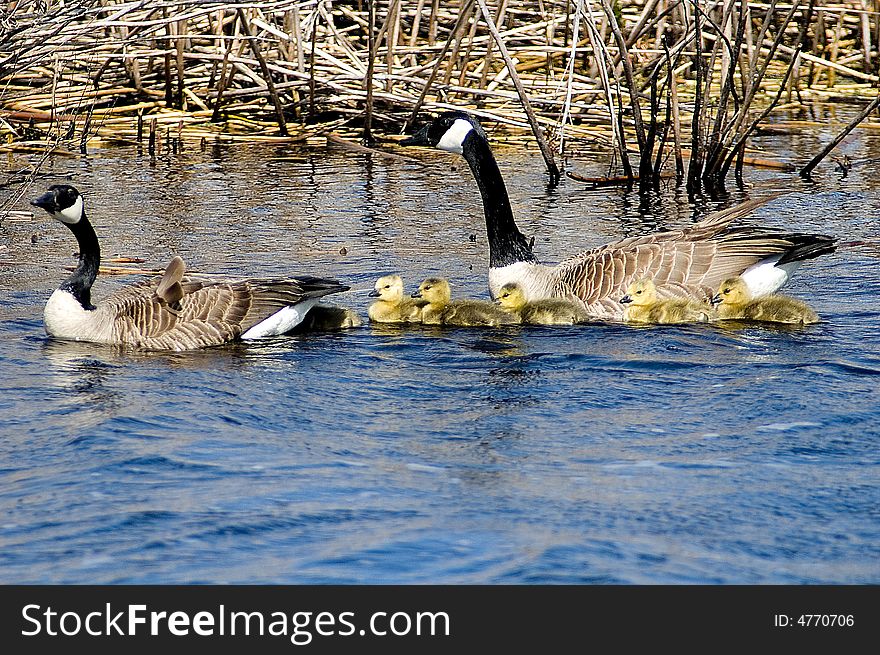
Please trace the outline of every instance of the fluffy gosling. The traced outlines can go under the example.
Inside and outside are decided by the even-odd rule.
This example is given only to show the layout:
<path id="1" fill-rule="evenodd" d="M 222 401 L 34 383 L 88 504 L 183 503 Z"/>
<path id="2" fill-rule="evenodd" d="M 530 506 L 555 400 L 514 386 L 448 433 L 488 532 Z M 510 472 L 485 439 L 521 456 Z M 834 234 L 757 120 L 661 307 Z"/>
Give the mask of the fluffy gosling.
<path id="1" fill-rule="evenodd" d="M 696 322 L 706 322 L 715 319 L 714 311 L 705 304 L 690 299 L 658 299 L 656 287 L 652 280 L 645 278 L 636 281 L 629 285 L 625 296 L 619 301 L 627 306 L 624 312 L 624 318 L 627 322 L 672 324 Z"/>
<path id="2" fill-rule="evenodd" d="M 798 324 L 811 324 L 819 321 L 818 315 L 804 302 L 784 295 L 774 294 L 752 298 L 745 282 L 741 277 L 733 277 L 723 281 L 712 301 L 721 319 L 737 319 Z"/>
<path id="3" fill-rule="evenodd" d="M 421 307 L 426 303 L 408 298 L 404 298 L 404 288 L 402 278 L 396 274 L 380 277 L 375 284 L 374 290 L 370 292 L 368 296 L 379 298 L 368 307 L 368 316 L 371 321 L 379 323 L 408 323 L 421 321 Z"/>
<path id="4" fill-rule="evenodd" d="M 528 302 L 521 286 L 517 283 L 507 283 L 500 288 L 496 303 L 503 309 L 517 318 L 521 323 L 536 325 L 570 325 L 589 321 L 589 317 L 582 307 L 571 301 L 560 298 L 546 299 Z"/>
<path id="5" fill-rule="evenodd" d="M 361 317 L 353 310 L 348 308 L 319 303 L 310 310 L 303 321 L 294 329 L 295 333 L 321 331 L 328 331 L 360 327 L 363 323 Z"/>
<path id="6" fill-rule="evenodd" d="M 446 278 L 438 278 L 432 277 L 424 280 L 412 297 L 421 299 L 427 303 L 421 310 L 422 324 L 438 324 L 454 326 L 493 326 L 516 323 L 517 319 L 491 302 L 476 300 L 451 300 L 451 286 Z"/>

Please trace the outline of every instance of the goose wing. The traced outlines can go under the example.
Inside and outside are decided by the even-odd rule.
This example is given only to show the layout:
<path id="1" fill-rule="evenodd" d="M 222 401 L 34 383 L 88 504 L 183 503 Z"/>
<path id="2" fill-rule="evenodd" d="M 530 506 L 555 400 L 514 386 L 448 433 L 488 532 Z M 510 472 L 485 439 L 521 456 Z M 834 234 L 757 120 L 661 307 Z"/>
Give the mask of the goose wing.
<path id="1" fill-rule="evenodd" d="M 170 278 L 168 269 L 164 275 L 123 288 L 110 296 L 102 303 L 102 309 L 112 321 L 115 341 L 149 349 L 185 350 L 221 344 L 235 339 L 248 329 L 282 309 L 310 298 L 315 298 L 350 289 L 336 280 L 307 276 L 284 278 L 259 278 L 222 282 L 194 278 L 183 275 L 183 270 L 176 266 Z"/>
<path id="2" fill-rule="evenodd" d="M 776 196 L 752 200 L 714 214 L 687 228 L 628 238 L 576 255 L 560 263 L 555 269 L 556 282 L 553 295 L 561 297 L 573 296 L 581 300 L 595 313 L 621 314 L 622 310 L 618 302 L 631 282 L 642 277 L 653 278 L 660 298 L 683 297 L 710 298 L 715 287 L 726 277 L 740 274 L 747 268 L 765 258 L 790 252 L 806 235 L 788 235 L 772 229 L 751 227 L 731 228 L 730 223 Z"/>

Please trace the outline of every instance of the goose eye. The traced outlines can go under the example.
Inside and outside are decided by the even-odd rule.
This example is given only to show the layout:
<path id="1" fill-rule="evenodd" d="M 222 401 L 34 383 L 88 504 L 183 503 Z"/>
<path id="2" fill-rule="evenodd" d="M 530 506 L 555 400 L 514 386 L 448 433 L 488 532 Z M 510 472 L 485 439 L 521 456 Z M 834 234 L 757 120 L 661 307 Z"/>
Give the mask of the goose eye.
<path id="1" fill-rule="evenodd" d="M 723 293 L 728 294 L 726 293 L 730 293 L 730 289 L 728 288 L 729 289 L 724 289 Z"/>
<path id="2" fill-rule="evenodd" d="M 640 291 L 638 291 L 637 290 L 636 295 L 641 295 L 642 293 L 641 289 Z"/>

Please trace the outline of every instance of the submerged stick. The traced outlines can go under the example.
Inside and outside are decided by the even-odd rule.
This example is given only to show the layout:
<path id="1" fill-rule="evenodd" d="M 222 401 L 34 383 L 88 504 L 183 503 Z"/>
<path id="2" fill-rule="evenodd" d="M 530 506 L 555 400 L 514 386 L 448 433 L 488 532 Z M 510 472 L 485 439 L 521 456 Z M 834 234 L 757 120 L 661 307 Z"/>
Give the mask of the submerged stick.
<path id="1" fill-rule="evenodd" d="M 861 122 L 873 111 L 880 105 L 880 94 L 867 107 L 818 154 L 805 166 L 800 170 L 800 177 L 808 178 L 813 169 Z"/>

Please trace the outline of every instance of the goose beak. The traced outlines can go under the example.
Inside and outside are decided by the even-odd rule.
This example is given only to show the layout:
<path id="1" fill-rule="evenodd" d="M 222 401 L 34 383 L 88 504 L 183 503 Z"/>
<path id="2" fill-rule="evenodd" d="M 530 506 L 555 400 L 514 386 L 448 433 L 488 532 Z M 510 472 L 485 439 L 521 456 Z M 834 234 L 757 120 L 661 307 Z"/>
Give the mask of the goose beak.
<path id="1" fill-rule="evenodd" d="M 629 295 L 625 295 L 625 296 L 621 298 L 619 302 L 623 304 L 627 304 L 632 302 L 632 298 Z"/>
<path id="2" fill-rule="evenodd" d="M 421 129 L 411 136 L 399 142 L 403 146 L 431 146 L 428 135 L 429 129 L 431 124 L 429 123 Z"/>
<path id="3" fill-rule="evenodd" d="M 417 290 L 411 294 L 411 298 L 421 298 L 422 296 L 422 292 Z"/>
<path id="4" fill-rule="evenodd" d="M 39 197 L 31 201 L 30 204 L 36 207 L 40 207 L 51 214 L 56 212 L 60 209 L 57 204 L 54 192 L 48 191 Z"/>
<path id="5" fill-rule="evenodd" d="M 380 293 L 377 289 L 373 289 L 368 293 L 368 297 L 379 297 Z"/>
<path id="6" fill-rule="evenodd" d="M 723 301 L 722 297 L 720 293 L 718 293 L 710 301 L 713 306 L 717 305 L 722 303 Z"/>

